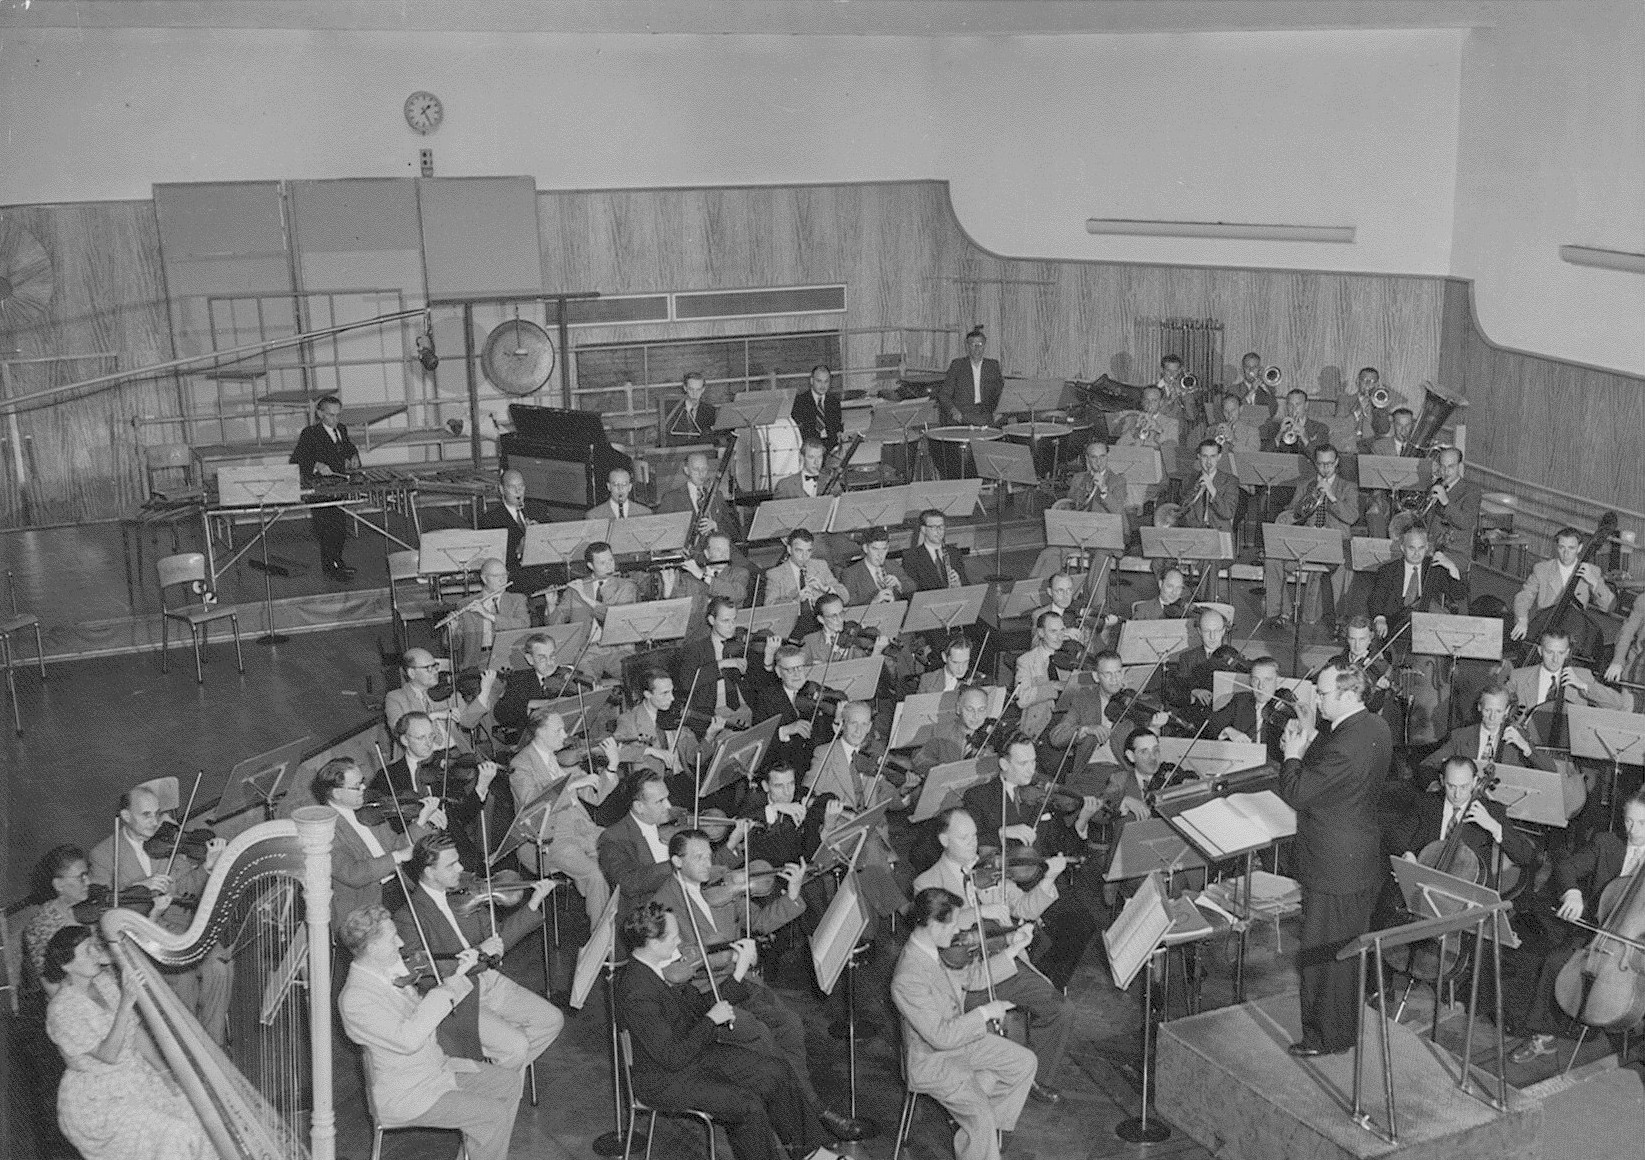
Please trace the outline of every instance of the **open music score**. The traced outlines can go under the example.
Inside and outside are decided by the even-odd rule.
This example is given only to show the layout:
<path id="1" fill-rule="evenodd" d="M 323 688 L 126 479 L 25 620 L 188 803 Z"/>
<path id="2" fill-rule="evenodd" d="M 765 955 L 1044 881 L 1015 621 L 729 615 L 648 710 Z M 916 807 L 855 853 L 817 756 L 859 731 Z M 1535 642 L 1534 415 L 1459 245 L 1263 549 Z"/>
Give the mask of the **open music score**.
<path id="1" fill-rule="evenodd" d="M 1411 651 L 1420 654 L 1495 661 L 1502 658 L 1503 621 L 1499 618 L 1413 612 L 1411 616 Z"/>
<path id="2" fill-rule="evenodd" d="M 1262 849 L 1283 838 L 1294 836 L 1296 832 L 1296 813 L 1270 789 L 1253 793 L 1239 793 L 1213 798 L 1167 819 L 1174 828 L 1211 862 L 1233 858 L 1252 850 Z"/>
<path id="3" fill-rule="evenodd" d="M 997 759 L 973 759 L 934 766 L 928 773 L 915 808 L 910 816 L 910 823 L 918 823 L 936 816 L 945 810 L 962 804 L 963 794 L 971 787 L 988 781 L 998 769 Z"/>
<path id="4" fill-rule="evenodd" d="M 1166 822 L 1158 817 L 1125 822 L 1104 880 L 1110 882 L 1125 881 L 1159 871 L 1168 876 L 1187 871 L 1203 870 L 1207 862 Z"/>

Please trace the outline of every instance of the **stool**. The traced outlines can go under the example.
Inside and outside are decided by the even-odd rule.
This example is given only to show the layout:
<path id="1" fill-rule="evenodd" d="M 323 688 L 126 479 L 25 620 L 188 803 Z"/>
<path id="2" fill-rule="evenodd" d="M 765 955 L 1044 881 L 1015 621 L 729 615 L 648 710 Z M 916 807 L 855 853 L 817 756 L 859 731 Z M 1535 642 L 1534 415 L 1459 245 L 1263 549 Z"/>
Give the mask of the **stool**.
<path id="1" fill-rule="evenodd" d="M 26 628 L 32 628 L 36 645 L 37 665 L 40 678 L 43 682 L 47 676 L 44 664 L 41 628 L 37 615 L 20 613 L 17 595 L 14 573 L 8 569 L 6 575 L 10 598 L 11 616 L 0 622 L 0 658 L 4 662 L 7 695 L 10 701 L 16 735 L 21 737 L 23 733 L 15 683 L 12 637 Z"/>

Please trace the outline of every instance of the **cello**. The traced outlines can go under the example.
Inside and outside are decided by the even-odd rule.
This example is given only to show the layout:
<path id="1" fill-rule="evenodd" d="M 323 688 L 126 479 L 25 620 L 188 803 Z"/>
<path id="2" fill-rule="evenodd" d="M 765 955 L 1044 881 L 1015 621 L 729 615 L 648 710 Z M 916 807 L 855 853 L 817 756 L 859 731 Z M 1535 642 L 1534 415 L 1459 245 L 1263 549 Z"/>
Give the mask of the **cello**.
<path id="1" fill-rule="evenodd" d="M 1645 941 L 1645 872 L 1616 878 L 1603 889 L 1597 909 L 1598 926 L 1577 920 L 1575 924 L 1596 933 L 1590 944 L 1563 965 L 1555 982 L 1555 999 L 1567 1014 L 1588 1026 L 1607 1031 L 1630 1031 L 1645 1018 Z"/>
<path id="2" fill-rule="evenodd" d="M 1419 864 L 1477 885 L 1485 884 L 1487 867 L 1463 840 L 1463 833 L 1474 806 L 1486 800 L 1499 780 L 1489 768 L 1477 774 L 1466 802 L 1462 805 L 1449 834 L 1442 840 L 1429 841 L 1416 857 Z M 1446 935 L 1438 940 L 1437 961 L 1434 941 L 1430 940 L 1391 949 L 1388 960 L 1395 970 L 1417 979 L 1430 979 L 1436 977 L 1449 978 L 1465 955 L 1459 935 Z"/>

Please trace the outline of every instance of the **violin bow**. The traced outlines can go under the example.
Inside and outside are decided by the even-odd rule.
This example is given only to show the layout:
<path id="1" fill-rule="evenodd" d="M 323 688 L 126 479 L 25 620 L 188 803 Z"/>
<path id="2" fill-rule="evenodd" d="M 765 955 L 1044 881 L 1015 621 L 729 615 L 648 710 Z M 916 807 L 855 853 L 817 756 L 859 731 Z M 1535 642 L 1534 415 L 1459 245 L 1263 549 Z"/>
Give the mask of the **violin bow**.
<path id="1" fill-rule="evenodd" d="M 837 730 L 835 735 L 830 742 L 829 747 L 824 756 L 822 764 L 818 767 L 819 775 L 812 783 L 807 792 L 806 797 L 802 805 L 808 810 L 812 800 L 815 795 L 817 786 L 821 780 L 821 771 L 827 767 L 828 760 L 833 750 L 839 743 L 839 734 Z"/>
<path id="2" fill-rule="evenodd" d="M 392 859 L 394 873 L 404 895 L 407 909 L 411 916 L 423 951 L 437 984 L 444 982 L 416 908 L 411 885 L 404 872 L 402 863 L 397 859 Z M 409 834 L 409 825 L 392 784 L 392 779 L 380 745 L 374 742 L 373 747 L 383 777 L 388 786 L 389 795 L 402 826 L 402 833 L 408 843 L 412 841 Z"/>
<path id="3" fill-rule="evenodd" d="M 496 907 L 487 827 L 486 810 L 483 804 L 479 814 L 482 858 L 486 889 L 486 898 L 492 937 L 500 937 L 496 921 Z"/>
<path id="4" fill-rule="evenodd" d="M 702 670 L 700 667 L 693 675 L 692 681 L 686 700 L 682 706 L 680 724 L 675 730 L 669 749 L 669 760 L 667 764 L 672 765 L 683 731 L 686 727 L 686 720 Z"/>
<path id="5" fill-rule="evenodd" d="M 199 769 L 184 808 L 181 819 L 177 821 L 178 831 L 167 862 L 165 873 L 168 879 L 173 872 L 183 838 L 184 827 L 190 815 L 195 798 L 203 778 L 203 769 Z"/>
<path id="6" fill-rule="evenodd" d="M 821 680 L 817 682 L 819 686 L 810 720 L 813 730 L 823 702 L 823 695 L 827 690 L 826 681 L 833 662 L 834 647 L 830 645 Z M 836 710 L 838 714 L 843 711 L 843 702 L 840 710 Z"/>
<path id="7" fill-rule="evenodd" d="M 998 717 L 994 718 L 994 723 L 990 728 L 979 749 L 979 753 L 990 745 L 1007 708 L 1018 696 L 1022 685 L 1018 685 L 1013 687 L 1002 706 Z"/>
<path id="8" fill-rule="evenodd" d="M 980 901 L 980 891 L 975 880 L 975 867 L 969 873 L 970 893 L 980 956 L 989 1002 L 996 1002 L 995 989 Z M 1000 881 L 1003 888 L 1006 864 L 1002 828 L 1000 856 Z M 995 1019 L 988 1024 L 994 1033 L 1004 1036 L 1003 1024 Z"/>
<path id="9" fill-rule="evenodd" d="M 681 888 L 682 895 L 685 899 L 685 908 L 701 958 L 703 968 L 709 982 L 710 990 L 716 1005 L 722 1001 L 714 976 L 714 972 L 695 914 L 695 906 L 685 889 L 683 880 L 676 869 L 675 877 Z"/>
<path id="10" fill-rule="evenodd" d="M 1210 722 L 1209 715 L 1190 740 L 1182 755 L 1176 763 L 1176 771 L 1167 777 L 1155 792 L 1156 794 L 1162 792 L 1170 786 L 1172 780 L 1186 768 L 1186 762 L 1194 747 L 1202 737 Z"/>
<path id="11" fill-rule="evenodd" d="M 1086 602 L 1079 615 L 1080 628 L 1087 636 L 1075 665 L 1075 671 L 1081 671 L 1090 654 L 1098 632 L 1087 626 L 1086 622 L 1098 592 L 1106 589 L 1106 573 L 1112 565 L 1112 556 L 1107 556 L 1099 567 L 1099 574 L 1087 596 Z M 1106 595 L 1098 614 L 1100 619 L 1106 612 Z"/>
<path id="12" fill-rule="evenodd" d="M 966 678 L 965 682 L 968 686 L 975 682 L 976 674 L 980 667 L 981 661 L 991 635 L 991 627 L 987 627 L 981 645 L 977 648 L 975 657 L 973 660 L 971 669 Z"/>

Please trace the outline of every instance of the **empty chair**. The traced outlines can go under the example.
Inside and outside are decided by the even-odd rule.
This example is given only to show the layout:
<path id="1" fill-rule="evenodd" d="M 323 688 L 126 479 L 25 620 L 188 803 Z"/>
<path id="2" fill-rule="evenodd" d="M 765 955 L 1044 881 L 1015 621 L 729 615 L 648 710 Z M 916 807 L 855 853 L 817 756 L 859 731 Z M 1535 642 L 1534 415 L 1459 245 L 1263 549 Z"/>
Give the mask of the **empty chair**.
<path id="1" fill-rule="evenodd" d="M 32 628 L 36 647 L 38 672 L 42 681 L 46 679 L 40 621 L 37 616 L 20 612 L 18 601 L 14 573 L 8 570 L 7 575 L 11 613 L 9 617 L 0 621 L 0 658 L 3 658 L 7 693 L 11 705 L 16 735 L 21 736 L 23 732 L 15 682 L 12 637 L 27 628 Z"/>
<path id="2" fill-rule="evenodd" d="M 216 604 L 207 579 L 205 557 L 200 553 L 182 553 L 161 558 L 155 563 L 161 594 L 162 626 L 162 672 L 169 672 L 169 625 L 173 620 L 188 625 L 192 642 L 198 683 L 203 683 L 202 652 L 211 622 L 228 618 L 233 633 L 238 671 L 244 674 L 237 606 Z M 198 602 L 185 602 L 174 607 L 167 604 L 171 590 L 178 587 L 186 588 L 186 596 Z"/>

